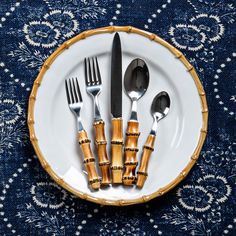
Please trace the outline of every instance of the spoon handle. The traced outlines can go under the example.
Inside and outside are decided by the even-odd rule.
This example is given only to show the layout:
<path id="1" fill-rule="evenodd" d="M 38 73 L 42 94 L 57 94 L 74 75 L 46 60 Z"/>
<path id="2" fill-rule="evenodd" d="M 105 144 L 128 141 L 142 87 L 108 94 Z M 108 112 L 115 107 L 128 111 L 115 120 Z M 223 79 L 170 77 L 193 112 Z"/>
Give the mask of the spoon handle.
<path id="1" fill-rule="evenodd" d="M 147 139 L 143 147 L 143 149 L 140 166 L 138 171 L 137 173 L 138 175 L 137 180 L 137 184 L 136 182 L 137 187 L 142 188 L 145 182 L 148 175 L 147 171 L 148 169 L 148 165 L 150 157 L 154 149 L 153 146 L 154 148 L 155 137 L 157 136 L 150 134 Z"/>
<path id="2" fill-rule="evenodd" d="M 106 139 L 105 134 L 104 128 L 105 124 L 103 120 L 99 120 L 101 121 L 94 122 L 94 126 L 96 139 L 95 144 L 96 142 L 97 151 L 98 155 L 99 165 L 101 172 L 102 176 L 102 180 L 101 184 L 104 185 L 108 185 L 111 183 L 110 172 L 110 162 L 108 158 L 106 147 L 107 143 Z"/>
<path id="3" fill-rule="evenodd" d="M 90 144 L 90 140 L 88 138 L 87 134 L 85 130 L 81 130 L 83 131 L 79 131 L 77 136 L 78 140 L 79 143 L 83 153 L 84 160 L 84 164 L 88 174 L 88 180 L 89 184 L 92 189 L 99 189 L 100 187 L 100 180 L 96 170 L 95 161 L 95 159 L 91 150 Z"/>
<path id="4" fill-rule="evenodd" d="M 139 125 L 138 121 L 130 120 L 128 123 L 128 125 L 126 133 L 125 154 L 125 162 L 124 160 L 125 169 L 123 177 L 123 181 L 124 185 L 133 185 L 136 179 L 135 174 L 135 170 L 138 163 L 136 156 L 136 155 L 138 151 L 137 145 L 139 136 L 140 134 L 139 129 Z"/>

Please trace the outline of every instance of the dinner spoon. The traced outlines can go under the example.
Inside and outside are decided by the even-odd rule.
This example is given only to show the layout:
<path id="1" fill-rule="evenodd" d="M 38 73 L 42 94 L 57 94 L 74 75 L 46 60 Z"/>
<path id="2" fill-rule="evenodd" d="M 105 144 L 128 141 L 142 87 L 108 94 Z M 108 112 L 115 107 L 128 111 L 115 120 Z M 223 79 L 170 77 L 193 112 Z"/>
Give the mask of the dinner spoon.
<path id="1" fill-rule="evenodd" d="M 123 176 L 123 181 L 124 185 L 133 185 L 135 180 L 135 170 L 138 163 L 136 158 L 136 154 L 138 150 L 137 146 L 139 134 L 139 125 L 137 115 L 137 103 L 140 98 L 144 95 L 148 87 L 149 83 L 149 73 L 148 68 L 146 64 L 142 59 L 136 58 L 129 65 L 125 73 L 124 84 L 125 90 L 132 102 L 131 113 L 130 119 L 128 122 L 128 126 L 126 132 L 125 155 L 125 162 L 124 160 L 125 170 Z"/>
<path id="2" fill-rule="evenodd" d="M 163 92 L 158 93 L 153 100 L 151 107 L 151 112 L 154 120 L 151 131 L 143 147 L 143 151 L 141 159 L 141 161 L 139 169 L 137 173 L 138 175 L 137 180 L 137 184 L 136 182 L 137 187 L 142 188 L 146 180 L 148 174 L 147 172 L 149 159 L 154 149 L 154 144 L 158 125 L 157 125 L 160 120 L 167 116 L 170 106 L 170 98 L 167 92 L 161 91 Z"/>

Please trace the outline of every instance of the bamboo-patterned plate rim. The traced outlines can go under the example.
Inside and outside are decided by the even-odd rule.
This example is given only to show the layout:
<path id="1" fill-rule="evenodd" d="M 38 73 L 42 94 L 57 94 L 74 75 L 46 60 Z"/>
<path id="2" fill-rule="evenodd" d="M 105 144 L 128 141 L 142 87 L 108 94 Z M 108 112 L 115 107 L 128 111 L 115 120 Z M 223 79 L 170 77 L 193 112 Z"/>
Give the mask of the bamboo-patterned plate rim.
<path id="1" fill-rule="evenodd" d="M 198 159 L 207 134 L 208 118 L 208 109 L 205 91 L 204 90 L 199 78 L 194 68 L 180 51 L 164 40 L 155 34 L 130 26 L 109 26 L 85 31 L 63 43 L 44 63 L 35 81 L 29 98 L 28 109 L 28 117 L 27 121 L 30 135 L 30 140 L 42 166 L 54 180 L 62 187 L 81 198 L 98 204 L 107 205 L 124 206 L 128 205 L 144 203 L 154 198 L 161 196 L 169 191 L 184 179 Z M 148 195 L 144 195 L 138 198 L 126 200 L 111 200 L 94 197 L 93 196 L 82 192 L 72 187 L 56 174 L 44 157 L 40 149 L 34 126 L 34 106 L 36 101 L 37 91 L 43 79 L 45 73 L 57 57 L 59 55 L 73 44 L 81 40 L 83 40 L 93 35 L 107 33 L 112 33 L 114 32 L 121 32 L 134 33 L 150 39 L 150 40 L 160 44 L 165 47 L 178 59 L 183 63 L 187 70 L 191 75 L 195 83 L 201 101 L 202 115 L 202 125 L 199 138 L 198 143 L 188 163 L 178 176 L 167 185 Z"/>

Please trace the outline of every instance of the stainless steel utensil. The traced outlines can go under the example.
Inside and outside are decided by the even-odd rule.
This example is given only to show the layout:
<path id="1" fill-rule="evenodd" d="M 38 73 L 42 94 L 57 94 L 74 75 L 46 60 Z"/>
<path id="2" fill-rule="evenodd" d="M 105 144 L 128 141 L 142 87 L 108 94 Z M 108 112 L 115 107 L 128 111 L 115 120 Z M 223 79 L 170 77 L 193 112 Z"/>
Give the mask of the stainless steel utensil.
<path id="1" fill-rule="evenodd" d="M 120 38 L 117 32 L 114 37 L 112 46 L 111 69 L 111 96 L 110 94 L 111 102 L 112 126 L 112 136 L 111 147 L 112 163 L 111 167 L 112 171 L 112 183 L 117 184 L 122 183 L 123 165 L 122 148 L 123 150 L 123 131 L 122 108 L 122 58 L 121 45 Z"/>
<path id="2" fill-rule="evenodd" d="M 94 105 L 94 122 L 95 136 L 98 156 L 99 164 L 101 170 L 102 176 L 102 180 L 101 184 L 104 185 L 108 185 L 111 183 L 110 172 L 110 162 L 108 158 L 106 147 L 107 143 L 104 130 L 105 122 L 102 120 L 99 106 L 98 97 L 101 92 L 102 86 L 101 74 L 100 73 L 97 57 L 93 58 L 86 58 L 84 59 L 85 71 L 85 75 L 86 89 L 87 93 L 91 95 L 93 99 Z"/>
<path id="3" fill-rule="evenodd" d="M 143 151 L 141 159 L 141 161 L 139 169 L 137 173 L 138 175 L 137 180 L 137 184 L 136 182 L 137 187 L 142 188 L 146 180 L 148 174 L 147 172 L 149 159 L 154 149 L 154 146 L 157 129 L 157 125 L 160 120 L 167 116 L 168 113 L 170 108 L 170 98 L 167 92 L 161 91 L 163 92 L 158 93 L 153 100 L 151 107 L 151 111 L 154 121 L 152 126 L 151 131 L 143 147 Z"/>
<path id="4" fill-rule="evenodd" d="M 96 170 L 95 161 L 95 159 L 92 153 L 90 146 L 90 140 L 89 140 L 86 132 L 83 127 L 80 114 L 83 105 L 82 96 L 80 91 L 79 84 L 77 78 L 73 78 L 65 81 L 65 85 L 68 104 L 70 109 L 75 116 L 77 121 L 78 141 L 82 150 L 84 158 L 84 164 L 86 168 L 88 175 L 88 182 L 92 189 L 99 189 L 100 187 L 100 180 Z"/>
<path id="5" fill-rule="evenodd" d="M 130 98 L 132 102 L 131 114 L 126 133 L 125 154 L 125 161 L 124 163 L 125 167 L 125 171 L 123 177 L 123 183 L 126 185 L 133 185 L 135 181 L 135 170 L 138 163 L 136 158 L 136 154 L 138 150 L 137 146 L 139 134 L 139 125 L 137 115 L 137 103 L 140 98 L 144 95 L 148 87 L 149 83 L 149 73 L 148 68 L 145 62 L 141 59 L 137 58 L 132 61 L 129 65 L 125 73 L 124 84 L 126 92 Z"/>

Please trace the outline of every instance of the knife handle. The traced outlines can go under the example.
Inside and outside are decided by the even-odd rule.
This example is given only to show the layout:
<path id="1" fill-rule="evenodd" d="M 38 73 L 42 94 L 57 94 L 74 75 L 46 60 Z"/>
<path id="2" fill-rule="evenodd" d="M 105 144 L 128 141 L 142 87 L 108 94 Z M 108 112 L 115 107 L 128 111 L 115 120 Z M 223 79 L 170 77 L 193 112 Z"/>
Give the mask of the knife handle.
<path id="1" fill-rule="evenodd" d="M 145 182 L 148 175 L 148 172 L 147 174 L 149 160 L 151 155 L 154 150 L 155 135 L 152 135 L 150 134 L 147 139 L 143 147 L 143 149 L 140 166 L 138 171 L 137 174 L 138 174 L 137 179 L 137 184 L 136 182 L 137 187 L 142 188 Z"/>
<path id="2" fill-rule="evenodd" d="M 138 121 L 131 121 L 131 119 L 128 123 L 127 131 L 126 134 L 125 153 L 125 161 L 124 163 L 125 167 L 125 171 L 123 177 L 123 181 L 124 185 L 132 185 L 134 184 L 136 179 L 135 174 L 135 170 L 138 163 L 136 156 L 136 155 L 138 151 L 137 145 L 139 136 L 140 135 L 139 130 L 139 125 Z"/>
<path id="3" fill-rule="evenodd" d="M 112 172 L 112 181 L 115 185 L 116 184 L 122 183 L 123 165 L 122 155 L 123 143 L 123 122 L 122 118 L 113 118 L 112 121 L 112 139 L 111 144 L 112 164 L 111 168 Z"/>
<path id="4" fill-rule="evenodd" d="M 103 120 L 99 120 L 101 121 L 94 122 L 95 136 L 96 141 L 95 141 L 97 149 L 99 164 L 102 176 L 102 180 L 101 184 L 104 185 L 108 185 L 111 183 L 110 170 L 110 162 L 108 158 L 106 147 L 107 143 L 106 139 L 105 134 L 104 128 L 105 124 Z"/>
<path id="5" fill-rule="evenodd" d="M 99 189 L 100 187 L 100 179 L 97 173 L 95 163 L 95 159 L 93 155 L 91 150 L 90 143 L 91 142 L 88 138 L 87 134 L 85 130 L 83 130 L 78 132 L 78 140 L 83 153 L 84 160 L 84 164 L 88 174 L 88 182 L 92 189 Z"/>

